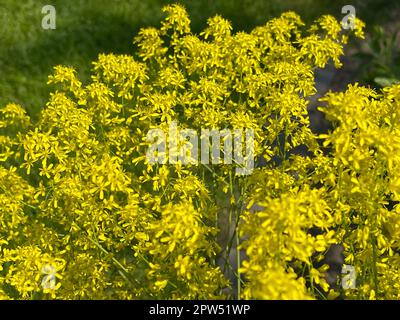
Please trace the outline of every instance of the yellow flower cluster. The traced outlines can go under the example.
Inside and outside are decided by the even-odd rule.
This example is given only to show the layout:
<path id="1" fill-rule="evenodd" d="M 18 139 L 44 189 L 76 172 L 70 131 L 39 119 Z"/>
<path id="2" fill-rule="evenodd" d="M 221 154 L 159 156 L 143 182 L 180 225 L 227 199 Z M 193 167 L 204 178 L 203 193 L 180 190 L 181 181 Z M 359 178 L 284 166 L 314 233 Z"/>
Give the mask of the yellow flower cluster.
<path id="1" fill-rule="evenodd" d="M 400 200 L 400 124 L 399 119 L 400 85 L 395 85 L 377 93 L 370 89 L 356 85 L 350 85 L 345 93 L 330 93 L 322 99 L 327 104 L 321 108 L 334 125 L 334 130 L 328 135 L 323 137 L 325 146 L 331 150 L 331 158 L 323 174 L 332 176 L 330 183 L 326 183 L 330 197 L 331 207 L 336 206 L 340 215 L 340 242 L 344 245 L 345 263 L 353 265 L 357 272 L 357 289 L 344 292 L 350 297 L 357 298 L 400 299 L 400 253 L 399 249 L 400 223 L 400 208 L 398 204 Z"/>
<path id="2" fill-rule="evenodd" d="M 247 33 L 233 33 L 230 22 L 219 16 L 208 19 L 208 25 L 200 35 L 191 33 L 189 16 L 181 5 L 169 5 L 163 10 L 168 14 L 160 28 L 143 28 L 133 40 L 138 49 L 137 56 L 100 54 L 94 65 L 90 83 L 83 85 L 72 67 L 56 66 L 48 82 L 58 86 L 41 112 L 39 121 L 32 123 L 21 106 L 10 104 L 0 110 L 0 298 L 117 299 L 207 299 L 240 297 L 248 299 L 309 299 L 342 295 L 359 298 L 400 298 L 399 276 L 400 207 L 395 205 L 400 199 L 400 146 L 399 123 L 400 87 L 395 85 L 379 94 L 357 85 L 350 86 L 347 92 L 326 95 L 322 110 L 335 126 L 328 135 L 317 136 L 311 132 L 307 113 L 308 97 L 314 94 L 314 68 L 325 66 L 331 59 L 338 67 L 347 37 L 334 17 L 322 16 L 307 30 L 298 15 L 290 11 Z M 148 130 L 157 128 L 167 132 L 172 121 L 176 121 L 180 129 L 253 129 L 256 161 L 266 163 L 250 176 L 235 176 L 237 163 L 208 165 L 150 164 L 146 158 Z M 321 263 L 330 245 L 343 243 L 347 263 L 357 268 L 357 285 L 354 290 L 334 292 L 325 279 L 326 266 Z M 54 274 L 52 281 L 43 286 L 43 280 L 50 269 Z M 362 22 L 357 20 L 355 34 L 362 37 Z M 298 147 L 308 148 L 308 155 L 297 154 Z"/>

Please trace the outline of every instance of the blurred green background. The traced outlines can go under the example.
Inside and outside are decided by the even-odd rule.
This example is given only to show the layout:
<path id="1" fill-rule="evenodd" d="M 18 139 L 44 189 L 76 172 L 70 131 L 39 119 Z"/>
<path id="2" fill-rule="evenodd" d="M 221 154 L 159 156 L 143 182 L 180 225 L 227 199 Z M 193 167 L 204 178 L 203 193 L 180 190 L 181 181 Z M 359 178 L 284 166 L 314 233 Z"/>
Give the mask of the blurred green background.
<path id="1" fill-rule="evenodd" d="M 397 19 L 392 15 L 400 6 L 400 0 L 354 0 L 350 3 L 342 0 L 195 0 L 178 1 L 158 0 L 54 0 L 50 2 L 43 0 L 0 0 L 0 107 L 11 101 L 23 105 L 31 116 L 35 117 L 38 110 L 44 106 L 51 88 L 46 85 L 47 77 L 52 71 L 52 66 L 59 64 L 74 66 L 83 81 L 88 79 L 92 61 L 100 52 L 133 53 L 135 49 L 131 40 L 141 27 L 152 26 L 159 26 L 162 15 L 161 8 L 168 3 L 180 2 L 186 6 L 192 20 L 192 29 L 197 32 L 204 28 L 207 18 L 218 13 L 231 21 L 235 31 L 243 30 L 247 31 L 288 10 L 293 10 L 300 14 L 307 23 L 319 16 L 328 13 L 333 15 L 340 20 L 343 16 L 341 12 L 342 5 L 351 4 L 356 7 L 356 15 L 366 22 L 369 30 L 373 30 L 373 26 L 386 23 L 391 19 Z M 57 11 L 56 30 L 44 30 L 41 26 L 43 15 L 40 10 L 47 4 L 54 5 Z"/>

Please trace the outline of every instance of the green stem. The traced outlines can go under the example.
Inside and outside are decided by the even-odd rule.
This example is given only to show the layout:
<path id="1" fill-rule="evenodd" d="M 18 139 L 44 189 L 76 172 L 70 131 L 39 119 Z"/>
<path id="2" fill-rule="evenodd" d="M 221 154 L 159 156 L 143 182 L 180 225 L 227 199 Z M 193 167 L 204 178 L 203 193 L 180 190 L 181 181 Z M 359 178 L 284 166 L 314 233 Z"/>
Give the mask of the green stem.
<path id="1" fill-rule="evenodd" d="M 241 282 L 240 265 L 241 261 L 240 256 L 240 250 L 239 248 L 240 244 L 239 233 L 237 229 L 236 231 L 236 246 L 237 272 L 237 294 L 238 300 L 240 300 L 241 294 Z"/>

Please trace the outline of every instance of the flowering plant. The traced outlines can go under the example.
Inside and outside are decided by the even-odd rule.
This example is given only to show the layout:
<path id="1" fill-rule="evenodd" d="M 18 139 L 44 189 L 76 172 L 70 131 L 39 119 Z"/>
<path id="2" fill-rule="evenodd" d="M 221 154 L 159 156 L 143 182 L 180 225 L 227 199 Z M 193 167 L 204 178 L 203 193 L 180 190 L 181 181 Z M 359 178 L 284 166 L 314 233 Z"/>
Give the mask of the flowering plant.
<path id="1" fill-rule="evenodd" d="M 209 19 L 207 28 L 199 35 L 191 33 L 189 16 L 181 5 L 171 5 L 164 8 L 168 15 L 159 28 L 143 28 L 133 40 L 138 48 L 137 56 L 101 54 L 94 63 L 92 81 L 84 86 L 72 67 L 56 66 L 48 82 L 60 86 L 51 96 L 37 123 L 32 123 L 21 106 L 9 104 L 0 110 L 0 298 L 117 299 L 212 299 L 216 298 L 281 299 L 334 297 L 341 293 L 349 297 L 368 298 L 400 298 L 399 272 L 400 218 L 397 203 L 400 194 L 399 85 L 384 89 L 381 94 L 354 84 L 344 93 L 328 93 L 321 109 L 335 126 L 331 133 L 319 136 L 310 131 L 307 111 L 308 97 L 314 94 L 314 69 L 323 67 L 332 59 L 338 68 L 348 37 L 333 16 L 323 16 L 307 29 L 297 14 L 289 12 L 248 33 L 232 33 L 230 22 L 218 16 Z M 254 157 L 258 166 L 250 176 L 235 175 L 238 164 L 149 163 L 146 154 L 150 144 L 146 136 L 151 129 L 167 130 L 174 120 L 181 129 L 251 129 L 254 134 Z M 357 270 L 357 288 L 342 292 L 330 288 L 324 276 L 327 266 L 321 263 L 330 244 L 343 244 L 347 262 Z M 363 23 L 355 18 L 354 35 L 362 37 Z M 307 147 L 307 156 L 296 151 Z M 43 276 L 51 279 L 43 284 Z"/>

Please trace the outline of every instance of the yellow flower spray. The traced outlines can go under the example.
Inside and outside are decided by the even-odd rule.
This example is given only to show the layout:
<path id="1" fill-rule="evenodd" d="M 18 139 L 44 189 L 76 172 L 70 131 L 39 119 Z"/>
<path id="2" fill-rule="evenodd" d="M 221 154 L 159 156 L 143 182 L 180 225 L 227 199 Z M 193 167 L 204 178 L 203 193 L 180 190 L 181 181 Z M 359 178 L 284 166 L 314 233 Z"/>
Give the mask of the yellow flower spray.
<path id="1" fill-rule="evenodd" d="M 334 297 L 340 294 L 352 298 L 400 298 L 399 271 L 400 220 L 398 203 L 400 192 L 400 147 L 399 124 L 400 86 L 387 87 L 381 94 L 354 84 L 344 93 L 328 93 L 321 108 L 335 127 L 328 135 L 318 136 L 310 131 L 307 111 L 308 97 L 314 94 L 314 68 L 325 66 L 331 59 L 338 67 L 347 37 L 334 17 L 322 16 L 307 30 L 298 15 L 290 11 L 247 33 L 233 33 L 230 22 L 218 16 L 209 19 L 207 28 L 199 35 L 191 33 L 189 16 L 181 5 L 169 5 L 163 9 L 168 14 L 160 28 L 142 29 L 134 39 L 139 51 L 134 55 L 101 54 L 93 64 L 93 74 L 90 83 L 83 85 L 72 67 L 56 66 L 48 82 L 59 87 L 52 94 L 37 123 L 32 123 L 19 105 L 10 104 L 0 110 L 0 299 L 33 299 L 204 299 L 227 298 L 264 299 L 306 299 Z M 145 154 L 149 146 L 146 133 L 157 128 L 167 132 L 171 121 L 176 121 L 180 129 L 253 129 L 255 161 L 267 163 L 248 176 L 235 176 L 237 164 L 150 164 Z M 333 291 L 325 279 L 326 266 L 320 264 L 330 244 L 343 244 L 347 263 L 357 268 L 356 289 Z M 363 24 L 357 20 L 355 34 L 361 37 Z M 309 155 L 295 153 L 299 146 L 307 147 Z M 54 273 L 52 280 L 44 281 L 50 271 Z"/>

